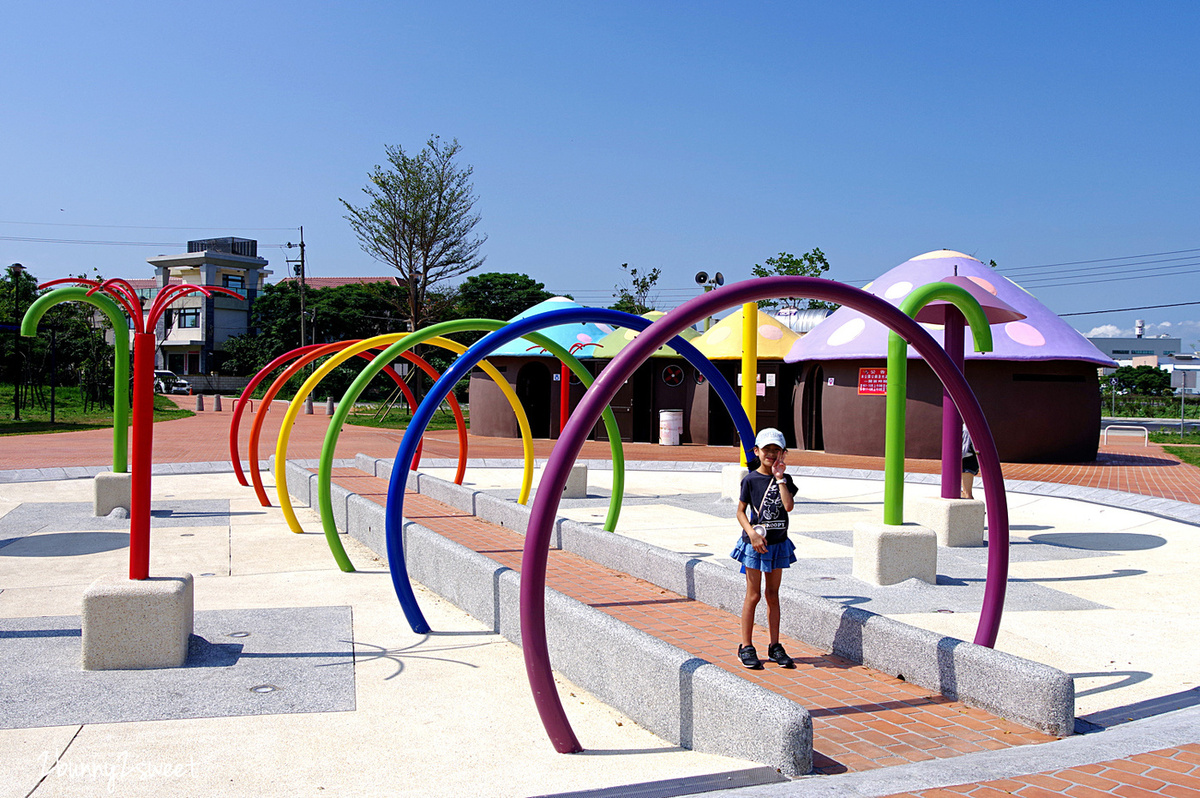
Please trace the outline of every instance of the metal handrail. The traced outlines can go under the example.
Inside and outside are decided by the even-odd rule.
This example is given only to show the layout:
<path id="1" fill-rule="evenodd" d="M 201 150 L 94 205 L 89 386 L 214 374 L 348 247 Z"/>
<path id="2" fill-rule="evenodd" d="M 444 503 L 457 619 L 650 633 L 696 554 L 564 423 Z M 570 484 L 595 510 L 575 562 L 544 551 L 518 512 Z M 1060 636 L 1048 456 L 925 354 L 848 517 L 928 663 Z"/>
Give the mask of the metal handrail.
<path id="1" fill-rule="evenodd" d="M 1145 426 L 1122 425 L 1111 425 L 1103 429 L 1102 440 L 1102 445 L 1106 445 L 1109 431 L 1114 429 L 1135 431 L 1140 430 L 1143 434 L 1144 438 L 1143 445 L 1148 447 L 1148 437 L 1149 431 Z"/>

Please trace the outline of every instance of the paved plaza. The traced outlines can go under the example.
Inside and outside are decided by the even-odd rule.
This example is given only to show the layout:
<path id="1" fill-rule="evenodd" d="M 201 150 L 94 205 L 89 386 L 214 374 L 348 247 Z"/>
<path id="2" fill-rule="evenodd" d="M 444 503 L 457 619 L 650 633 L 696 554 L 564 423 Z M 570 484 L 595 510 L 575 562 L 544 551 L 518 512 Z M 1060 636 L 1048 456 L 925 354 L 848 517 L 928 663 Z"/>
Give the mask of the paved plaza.
<path id="1" fill-rule="evenodd" d="M 500 795 L 596 794 L 883 795 L 1088 793 L 1129 787 L 1171 796 L 1200 792 L 1200 635 L 1189 615 L 1200 568 L 1200 472 L 1149 446 L 1113 445 L 1096 465 L 1006 465 L 1013 535 L 1011 581 L 997 649 L 1059 668 L 1076 678 L 1078 734 L 1060 741 L 789 640 L 800 669 L 748 674 L 735 663 L 737 617 L 586 562 L 571 563 L 569 583 L 550 586 L 808 707 L 814 718 L 814 775 L 791 781 L 753 762 L 690 751 L 667 743 L 560 677 L 560 696 L 587 753 L 554 754 L 537 719 L 518 648 L 438 596 L 418 587 L 418 599 L 436 632 L 417 636 L 404 623 L 383 561 L 351 538 L 345 542 L 360 570 L 342 574 L 331 559 L 314 512 L 299 508 L 305 534 L 290 533 L 277 507 L 265 508 L 228 473 L 228 411 L 156 425 L 152 572 L 196 574 L 196 634 L 186 667 L 174 671 L 84 672 L 78 668 L 81 592 L 98 576 L 125 571 L 128 521 L 91 517 L 91 474 L 104 468 L 112 435 L 103 432 L 0 438 L 0 668 L 1 795 L 387 795 L 458 791 Z M 855 521 L 879 518 L 882 499 L 878 460 L 794 453 L 800 491 L 792 526 L 801 559 L 784 584 L 943 634 L 971 639 L 981 599 L 984 549 L 939 549 L 938 584 L 871 587 L 850 576 L 850 529 Z M 734 461 L 730 447 L 626 445 L 629 469 L 619 534 L 726 566 L 736 532 L 732 504 L 720 501 L 717 463 Z M 405 515 L 518 570 L 521 544 L 510 533 L 411 493 Z M 508 499 L 517 495 L 519 442 L 472 438 L 465 484 Z M 602 521 L 608 505 L 607 444 L 588 442 L 582 457 L 593 462 L 587 499 L 564 501 L 559 514 L 591 524 Z M 347 426 L 338 455 L 393 456 L 399 434 Z M 433 433 L 426 442 L 424 472 L 450 479 L 457 450 L 453 433 Z M 315 457 L 326 418 L 320 414 L 297 419 L 290 458 Z M 934 495 L 936 463 L 910 461 L 907 496 Z M 386 486 L 372 476 L 347 468 L 338 470 L 338 483 L 377 501 Z M 538 441 L 538 456 L 547 455 L 554 442 Z M 262 438 L 273 448 L 270 420 Z"/>

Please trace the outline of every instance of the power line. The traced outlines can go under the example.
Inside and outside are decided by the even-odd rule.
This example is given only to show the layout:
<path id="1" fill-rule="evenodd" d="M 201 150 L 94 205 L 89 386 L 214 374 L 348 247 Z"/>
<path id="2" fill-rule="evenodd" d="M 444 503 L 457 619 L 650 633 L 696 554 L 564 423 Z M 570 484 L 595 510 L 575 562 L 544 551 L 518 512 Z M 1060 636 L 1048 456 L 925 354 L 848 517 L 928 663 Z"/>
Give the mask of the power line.
<path id="1" fill-rule="evenodd" d="M 186 243 L 177 241 L 173 242 L 118 241 L 104 240 L 66 239 L 10 236 L 0 236 L 0 241 L 8 241 L 30 243 L 73 244 L 119 246 L 171 247 L 183 247 Z M 268 247 L 285 246 L 281 244 L 263 244 L 259 246 Z"/>
<path id="2" fill-rule="evenodd" d="M 1189 302 L 1165 304 L 1146 306 L 1122 308 L 1092 311 L 1057 314 L 1061 317 L 1079 316 L 1086 315 L 1094 315 L 1106 313 L 1124 312 L 1185 306 L 1200 305 L 1200 301 Z"/>
<path id="3" fill-rule="evenodd" d="M 151 226 L 127 225 L 110 225 L 40 222 L 6 221 L 0 219 L 0 224 L 61 227 L 73 227 L 107 229 L 177 230 L 188 231 L 222 230 L 235 231 L 293 231 L 298 227 L 233 227 L 223 226 L 189 227 Z"/>
<path id="4" fill-rule="evenodd" d="M 1053 268 L 1061 266 L 1083 265 L 1084 264 L 1109 262 L 1121 260 L 1128 260 L 1200 252 L 1200 248 L 1181 250 L 1117 257 L 1056 263 L 997 269 L 1001 272 L 1016 271 L 1043 268 Z"/>

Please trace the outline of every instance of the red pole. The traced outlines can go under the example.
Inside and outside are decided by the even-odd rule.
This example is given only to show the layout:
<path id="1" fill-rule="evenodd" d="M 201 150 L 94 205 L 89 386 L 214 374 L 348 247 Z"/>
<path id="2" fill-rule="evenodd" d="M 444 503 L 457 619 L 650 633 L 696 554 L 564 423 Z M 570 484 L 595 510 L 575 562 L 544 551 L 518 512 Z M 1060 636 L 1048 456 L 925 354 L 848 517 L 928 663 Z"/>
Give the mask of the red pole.
<path id="1" fill-rule="evenodd" d="M 568 420 L 570 405 L 569 401 L 570 385 L 570 372 L 566 363 L 564 361 L 561 366 L 560 387 L 560 427 L 559 432 L 560 436 Z"/>
<path id="2" fill-rule="evenodd" d="M 129 579 L 140 580 L 148 578 L 149 563 L 151 486 L 153 419 L 153 373 L 156 337 L 154 333 L 134 333 L 134 372 L 132 393 L 131 466 L 130 549 Z"/>

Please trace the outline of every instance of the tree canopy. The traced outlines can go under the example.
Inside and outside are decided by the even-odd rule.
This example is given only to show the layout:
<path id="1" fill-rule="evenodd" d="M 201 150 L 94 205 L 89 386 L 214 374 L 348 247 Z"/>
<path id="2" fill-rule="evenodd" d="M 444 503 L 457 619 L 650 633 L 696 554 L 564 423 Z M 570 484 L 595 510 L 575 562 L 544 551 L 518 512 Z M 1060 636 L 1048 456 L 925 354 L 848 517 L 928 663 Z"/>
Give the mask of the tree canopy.
<path id="1" fill-rule="evenodd" d="M 1149 365 L 1139 366 L 1121 366 L 1114 372 L 1113 376 L 1117 381 L 1116 389 L 1120 392 L 1144 396 L 1167 396 L 1173 393 L 1170 374 L 1165 370 Z"/>
<path id="2" fill-rule="evenodd" d="M 456 315 L 462 318 L 488 318 L 508 320 L 525 310 L 553 297 L 552 293 L 545 290 L 544 284 L 524 274 L 491 272 L 467 277 L 457 290 Z"/>
<path id="3" fill-rule="evenodd" d="M 657 295 L 651 296 L 661 274 L 660 269 L 656 267 L 646 272 L 642 272 L 626 263 L 622 263 L 620 267 L 628 275 L 628 283 L 622 282 L 614 286 L 616 302 L 608 307 L 636 315 L 642 315 L 651 311 L 657 301 Z"/>
<path id="4" fill-rule="evenodd" d="M 752 269 L 752 273 L 755 277 L 782 276 L 796 276 L 823 277 L 830 267 L 825 255 L 818 247 L 798 257 L 783 251 L 765 261 L 765 265 L 755 264 Z M 802 309 L 823 309 L 834 310 L 839 306 L 833 303 L 809 299 L 802 304 L 791 300 L 786 304 Z M 775 308 L 784 303 L 779 300 L 763 300 L 758 303 L 760 308 Z"/>
<path id="5" fill-rule="evenodd" d="M 456 159 L 462 148 L 456 139 L 444 144 L 438 136 L 431 136 L 422 150 L 411 156 L 400 146 L 386 146 L 388 166 L 376 165 L 363 192 L 368 201 L 359 207 L 340 199 L 348 213 L 347 217 L 364 252 L 397 270 L 407 289 L 407 319 L 413 330 L 427 326 L 432 288 L 441 282 L 477 269 L 485 260 L 478 252 L 487 238 L 472 234 L 481 217 L 472 211 L 476 200 L 470 179 L 474 167 L 458 165 Z"/>

